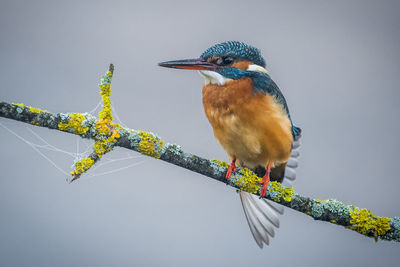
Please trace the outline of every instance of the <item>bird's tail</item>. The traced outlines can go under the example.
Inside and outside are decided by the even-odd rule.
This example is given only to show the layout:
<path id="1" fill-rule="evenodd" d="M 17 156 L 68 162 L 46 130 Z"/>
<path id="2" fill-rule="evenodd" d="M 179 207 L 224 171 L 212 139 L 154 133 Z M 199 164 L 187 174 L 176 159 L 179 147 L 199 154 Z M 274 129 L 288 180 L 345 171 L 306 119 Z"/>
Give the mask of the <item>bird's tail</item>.
<path id="1" fill-rule="evenodd" d="M 261 199 L 254 195 L 240 190 L 240 197 L 244 212 L 251 232 L 256 242 L 261 249 L 264 243 L 269 246 L 269 239 L 275 236 L 274 227 L 279 229 L 279 220 L 278 216 L 283 214 L 284 210 L 282 206 L 267 200 L 263 198 Z M 299 137 L 293 142 L 291 155 L 286 165 L 284 177 L 287 178 L 284 183 L 291 185 L 291 182 L 296 178 L 296 174 L 295 170 L 298 165 L 299 150 L 300 144 Z"/>
<path id="2" fill-rule="evenodd" d="M 240 191 L 240 198 L 249 227 L 254 238 L 259 247 L 262 248 L 264 243 L 269 245 L 269 238 L 275 236 L 274 227 L 279 228 L 279 221 L 278 214 L 283 214 L 284 210 L 282 206 L 275 205 L 268 201 L 264 199 L 260 199 L 256 196 L 247 192 Z"/>

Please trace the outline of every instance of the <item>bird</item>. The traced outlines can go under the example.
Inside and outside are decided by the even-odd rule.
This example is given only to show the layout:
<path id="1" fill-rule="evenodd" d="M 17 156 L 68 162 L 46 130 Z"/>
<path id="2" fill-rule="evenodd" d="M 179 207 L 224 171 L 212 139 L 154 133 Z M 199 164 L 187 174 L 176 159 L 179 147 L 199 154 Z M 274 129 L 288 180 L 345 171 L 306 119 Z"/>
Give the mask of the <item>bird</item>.
<path id="1" fill-rule="evenodd" d="M 259 49 L 245 43 L 236 41 L 228 41 L 216 44 L 205 50 L 199 58 L 167 61 L 159 63 L 159 66 L 178 69 L 197 70 L 204 79 L 202 91 L 203 105 L 206 116 L 212 127 L 214 135 L 230 158 L 230 163 L 226 175 L 226 179 L 230 179 L 237 166 L 250 168 L 262 177 L 262 185 L 259 198 L 252 194 L 243 191 L 239 191 L 242 206 L 251 232 L 258 246 L 263 249 L 263 244 L 269 245 L 269 239 L 275 235 L 274 227 L 279 228 L 279 221 L 278 214 L 283 214 L 283 208 L 262 198 L 266 193 L 268 184 L 271 180 L 281 182 L 286 178 L 293 181 L 296 176 L 295 169 L 298 163 L 301 129 L 293 123 L 287 103 L 280 89 L 272 79 L 266 68 L 266 63 Z"/>

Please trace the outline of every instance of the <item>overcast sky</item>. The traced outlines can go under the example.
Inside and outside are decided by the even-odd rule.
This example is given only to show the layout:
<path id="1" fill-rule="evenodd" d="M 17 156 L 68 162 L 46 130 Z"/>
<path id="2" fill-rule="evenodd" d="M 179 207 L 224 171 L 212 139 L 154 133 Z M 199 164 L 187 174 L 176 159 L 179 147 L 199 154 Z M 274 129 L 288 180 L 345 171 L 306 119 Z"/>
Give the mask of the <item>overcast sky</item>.
<path id="1" fill-rule="evenodd" d="M 22 103 L 54 112 L 83 112 L 92 110 L 100 101 L 97 84 L 111 62 L 116 65 L 111 98 L 120 120 L 130 128 L 152 131 L 168 142 L 180 144 L 184 150 L 208 158 L 229 159 L 215 140 L 202 108 L 201 94 L 202 78 L 195 72 L 159 68 L 156 63 L 167 60 L 197 57 L 211 45 L 228 40 L 243 41 L 261 49 L 271 75 L 286 97 L 294 122 L 303 129 L 302 150 L 295 190 L 303 195 L 321 199 L 333 198 L 371 210 L 379 216 L 400 216 L 398 193 L 400 185 L 398 170 L 400 119 L 399 91 L 400 71 L 400 5 L 398 1 L 145 1 L 33 1 L 1 0 L 0 5 L 0 101 Z M 395 266 L 400 260 L 399 243 L 372 240 L 338 226 L 313 220 L 303 214 L 287 209 L 281 220 L 281 226 L 270 246 L 260 250 L 250 234 L 238 196 L 233 188 L 184 169 L 119 148 L 104 157 L 103 163 L 110 162 L 92 171 L 73 184 L 66 184 L 65 179 L 74 160 L 74 155 L 40 149 L 61 171 L 15 135 L 0 126 L 0 168 L 0 266 L 319 266 Z M 90 142 L 78 141 L 77 137 L 0 118 L 0 123 L 30 142 L 44 144 L 35 134 L 61 150 L 76 153 L 90 150 Z M 119 172 L 103 173 L 134 165 Z"/>

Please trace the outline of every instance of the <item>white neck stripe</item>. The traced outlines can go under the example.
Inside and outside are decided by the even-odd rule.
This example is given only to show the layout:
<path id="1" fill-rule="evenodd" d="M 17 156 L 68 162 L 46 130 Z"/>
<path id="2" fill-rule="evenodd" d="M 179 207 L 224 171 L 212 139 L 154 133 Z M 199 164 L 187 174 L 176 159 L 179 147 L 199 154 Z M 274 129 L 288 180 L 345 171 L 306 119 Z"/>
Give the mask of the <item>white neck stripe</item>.
<path id="1" fill-rule="evenodd" d="M 250 65 L 249 65 L 247 69 L 247 71 L 252 71 L 262 73 L 269 74 L 269 73 L 264 67 L 254 64 Z"/>

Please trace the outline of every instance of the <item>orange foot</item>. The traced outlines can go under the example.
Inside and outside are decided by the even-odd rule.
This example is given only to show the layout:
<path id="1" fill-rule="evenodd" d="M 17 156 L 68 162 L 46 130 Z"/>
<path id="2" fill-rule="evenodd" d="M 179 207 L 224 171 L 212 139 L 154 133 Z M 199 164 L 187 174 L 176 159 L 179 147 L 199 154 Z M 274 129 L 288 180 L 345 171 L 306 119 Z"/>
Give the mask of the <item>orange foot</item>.
<path id="1" fill-rule="evenodd" d="M 267 169 L 262 181 L 260 183 L 262 184 L 262 188 L 260 193 L 260 197 L 264 197 L 266 193 L 268 183 L 270 182 L 270 176 L 271 168 L 271 164 L 268 164 Z"/>
<path id="2" fill-rule="evenodd" d="M 229 179 L 234 171 L 235 171 L 236 167 L 235 162 L 236 162 L 236 158 L 235 156 L 232 160 L 231 164 L 230 165 L 226 174 L 226 179 Z"/>

